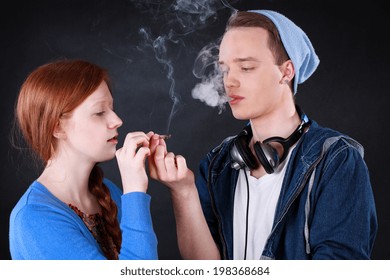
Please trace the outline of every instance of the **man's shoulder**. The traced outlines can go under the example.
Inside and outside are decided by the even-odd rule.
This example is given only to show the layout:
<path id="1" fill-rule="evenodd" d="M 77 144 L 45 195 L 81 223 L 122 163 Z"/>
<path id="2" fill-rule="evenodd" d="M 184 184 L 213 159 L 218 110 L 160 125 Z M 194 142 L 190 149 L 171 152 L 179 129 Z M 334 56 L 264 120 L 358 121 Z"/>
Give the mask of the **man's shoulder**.
<path id="1" fill-rule="evenodd" d="M 356 150 L 363 156 L 364 149 L 362 145 L 358 141 L 346 134 L 336 130 L 328 127 L 324 127 L 320 125 L 317 122 L 313 121 L 308 131 L 302 141 L 302 150 L 308 153 L 312 151 L 324 152 L 330 149 L 331 146 L 335 147 L 334 143 L 338 146 L 347 146 L 351 147 Z"/>

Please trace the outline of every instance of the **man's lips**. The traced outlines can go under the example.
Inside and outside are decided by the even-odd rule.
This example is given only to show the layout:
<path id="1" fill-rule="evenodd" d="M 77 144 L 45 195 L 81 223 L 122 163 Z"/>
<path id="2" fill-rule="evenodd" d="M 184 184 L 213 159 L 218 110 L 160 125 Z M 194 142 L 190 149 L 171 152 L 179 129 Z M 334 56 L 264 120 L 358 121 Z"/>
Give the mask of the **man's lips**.
<path id="1" fill-rule="evenodd" d="M 237 95 L 231 95 L 227 96 L 229 97 L 229 104 L 235 104 L 239 102 L 244 99 L 244 97 Z"/>

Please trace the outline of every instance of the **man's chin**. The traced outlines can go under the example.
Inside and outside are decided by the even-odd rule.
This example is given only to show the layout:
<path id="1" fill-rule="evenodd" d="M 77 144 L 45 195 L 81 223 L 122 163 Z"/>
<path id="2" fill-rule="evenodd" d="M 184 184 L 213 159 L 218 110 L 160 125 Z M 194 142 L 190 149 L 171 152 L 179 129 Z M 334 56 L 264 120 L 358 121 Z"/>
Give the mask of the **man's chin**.
<path id="1" fill-rule="evenodd" d="M 249 116 L 248 115 L 236 112 L 233 112 L 232 110 L 233 117 L 238 120 L 243 121 L 248 120 L 249 118 Z"/>

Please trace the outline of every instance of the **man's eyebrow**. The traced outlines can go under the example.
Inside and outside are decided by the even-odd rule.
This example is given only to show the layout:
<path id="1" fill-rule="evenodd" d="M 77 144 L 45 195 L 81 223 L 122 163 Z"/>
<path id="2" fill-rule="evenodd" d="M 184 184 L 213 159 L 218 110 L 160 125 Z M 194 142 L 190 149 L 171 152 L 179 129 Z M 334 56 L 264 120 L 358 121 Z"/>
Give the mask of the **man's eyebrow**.
<path id="1" fill-rule="evenodd" d="M 245 57 L 243 58 L 237 58 L 233 59 L 233 62 L 237 63 L 238 62 L 248 62 L 246 61 L 260 62 L 257 58 L 253 57 Z M 222 61 L 218 61 L 219 64 L 222 65 L 225 63 Z"/>

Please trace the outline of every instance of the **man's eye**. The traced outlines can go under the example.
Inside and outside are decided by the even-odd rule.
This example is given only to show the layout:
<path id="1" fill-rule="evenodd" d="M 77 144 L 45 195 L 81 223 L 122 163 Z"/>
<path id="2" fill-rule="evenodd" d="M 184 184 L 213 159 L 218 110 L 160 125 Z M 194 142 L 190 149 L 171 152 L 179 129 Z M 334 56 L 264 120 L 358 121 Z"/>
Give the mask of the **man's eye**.
<path id="1" fill-rule="evenodd" d="M 95 114 L 98 116 L 103 116 L 105 112 L 106 111 L 102 111 Z"/>

